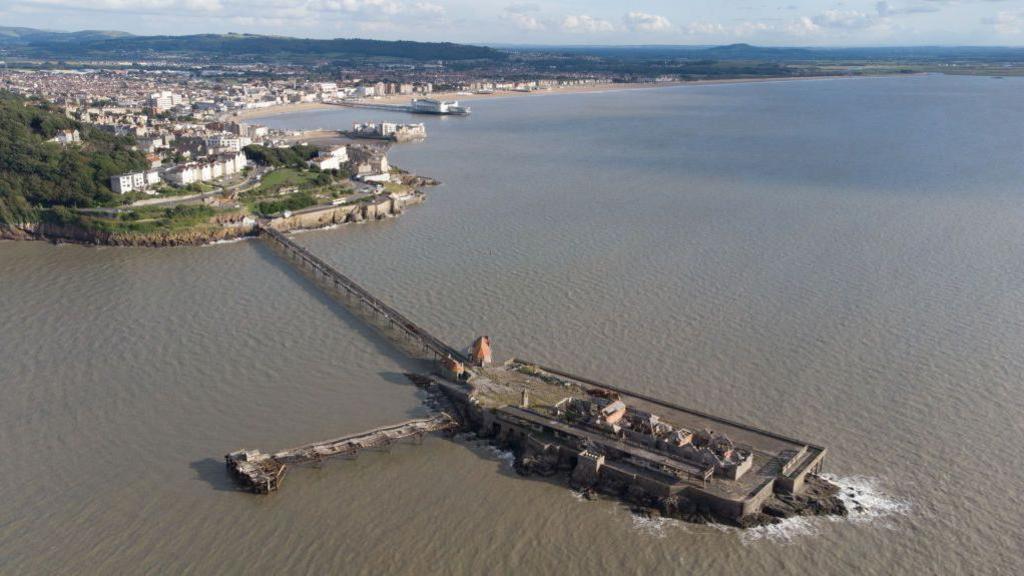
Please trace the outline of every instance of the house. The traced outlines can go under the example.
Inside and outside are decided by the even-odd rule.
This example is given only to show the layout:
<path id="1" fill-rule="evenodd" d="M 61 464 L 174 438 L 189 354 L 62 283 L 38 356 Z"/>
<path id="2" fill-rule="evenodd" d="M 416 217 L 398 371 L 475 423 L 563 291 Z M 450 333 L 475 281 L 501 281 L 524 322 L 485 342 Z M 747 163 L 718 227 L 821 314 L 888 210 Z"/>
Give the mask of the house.
<path id="1" fill-rule="evenodd" d="M 339 146 L 328 150 L 322 150 L 318 152 L 317 156 L 307 162 L 307 165 L 316 167 L 322 170 L 335 170 L 340 169 L 341 164 L 348 162 L 349 158 L 347 150 L 347 146 Z"/>
<path id="2" fill-rule="evenodd" d="M 307 161 L 307 165 L 311 167 L 315 167 L 322 171 L 340 169 L 340 162 L 338 158 L 330 155 L 319 155 Z"/>
<path id="3" fill-rule="evenodd" d="M 160 178 L 156 170 L 149 170 L 148 171 L 122 174 L 111 177 L 110 186 L 115 193 L 124 194 L 135 191 L 145 191 L 152 193 L 147 191 L 152 187 L 160 182 Z"/>
<path id="4" fill-rule="evenodd" d="M 242 152 L 220 154 L 204 161 L 187 163 L 174 167 L 164 173 L 164 179 L 176 186 L 182 187 L 199 182 L 203 182 L 235 174 L 247 167 L 247 159 Z"/>
<path id="5" fill-rule="evenodd" d="M 52 138 L 48 141 L 59 143 L 64 146 L 74 143 L 78 143 L 82 141 L 78 129 L 73 130 L 61 130 Z"/>
<path id="6" fill-rule="evenodd" d="M 223 151 L 232 152 L 238 152 L 248 145 L 252 142 L 250 138 L 246 136 L 237 136 L 230 134 L 219 134 L 207 138 L 205 142 L 207 149 L 213 152 L 219 152 Z"/>
<path id="7" fill-rule="evenodd" d="M 370 156 L 356 165 L 356 171 L 357 177 L 361 180 L 371 182 L 390 182 L 390 167 L 386 155 L 380 154 Z"/>

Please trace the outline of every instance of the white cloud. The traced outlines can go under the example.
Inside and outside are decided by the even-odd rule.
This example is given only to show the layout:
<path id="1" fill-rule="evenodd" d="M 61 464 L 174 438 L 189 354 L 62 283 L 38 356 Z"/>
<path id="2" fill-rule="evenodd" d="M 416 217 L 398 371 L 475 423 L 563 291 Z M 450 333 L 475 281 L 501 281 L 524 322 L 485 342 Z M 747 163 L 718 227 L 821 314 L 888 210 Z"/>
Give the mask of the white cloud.
<path id="1" fill-rule="evenodd" d="M 873 15 L 857 11 L 828 10 L 811 18 L 812 22 L 820 27 L 845 29 L 849 30 L 869 28 L 876 23 L 876 17 Z"/>
<path id="2" fill-rule="evenodd" d="M 727 30 L 722 24 L 706 22 L 690 22 L 684 29 L 687 34 L 694 35 L 706 35 L 725 34 L 729 32 Z"/>
<path id="3" fill-rule="evenodd" d="M 541 31 L 547 29 L 547 25 L 537 17 L 531 14 L 540 10 L 540 6 L 530 3 L 514 3 L 506 7 L 500 17 L 512 23 L 517 29 L 527 31 Z"/>
<path id="4" fill-rule="evenodd" d="M 561 24 L 562 30 L 575 33 L 590 33 L 609 32 L 614 30 L 614 26 L 609 21 L 592 17 L 588 15 L 566 15 Z"/>
<path id="5" fill-rule="evenodd" d="M 887 1 L 883 0 L 876 2 L 875 7 L 878 15 L 882 17 L 939 12 L 940 8 L 936 6 L 925 5 L 895 6 Z"/>
<path id="6" fill-rule="evenodd" d="M 809 17 L 800 17 L 785 24 L 785 31 L 791 35 L 796 36 L 805 36 L 820 31 L 820 27 Z"/>
<path id="7" fill-rule="evenodd" d="M 447 13 L 445 7 L 440 5 L 429 2 L 417 2 L 412 5 L 412 11 L 419 14 L 437 16 L 443 16 Z"/>
<path id="8" fill-rule="evenodd" d="M 513 23 L 515 27 L 521 30 L 532 31 L 546 30 L 546 25 L 535 17 L 533 15 L 510 12 L 503 15 L 503 17 Z"/>
<path id="9" fill-rule="evenodd" d="M 983 19 L 983 23 L 991 25 L 997 33 L 1007 35 L 1015 35 L 1024 33 L 1024 11 L 1000 11 L 993 17 Z"/>
<path id="10" fill-rule="evenodd" d="M 672 24 L 668 19 L 662 16 L 640 12 L 629 12 L 624 18 L 625 23 L 627 28 L 634 31 L 659 32 L 667 31 L 672 29 Z"/>

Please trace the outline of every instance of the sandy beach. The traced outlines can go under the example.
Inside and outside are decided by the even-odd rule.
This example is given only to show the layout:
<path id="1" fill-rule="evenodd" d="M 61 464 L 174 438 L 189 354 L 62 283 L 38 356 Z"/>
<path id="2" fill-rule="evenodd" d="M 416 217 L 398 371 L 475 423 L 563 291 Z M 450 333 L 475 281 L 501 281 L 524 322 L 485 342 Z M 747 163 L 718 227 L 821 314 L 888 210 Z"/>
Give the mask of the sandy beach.
<path id="1" fill-rule="evenodd" d="M 467 101 L 497 98 L 560 94 L 589 93 L 635 90 L 646 90 L 681 86 L 719 84 L 754 83 L 832 79 L 849 79 L 882 76 L 872 75 L 870 76 L 814 76 L 792 77 L 738 78 L 725 79 L 638 83 L 603 83 L 586 85 L 554 87 L 526 92 L 520 91 L 499 91 L 483 94 L 448 91 L 431 93 L 428 97 L 437 99 Z M 337 105 L 321 103 L 295 103 L 242 111 L 228 117 L 239 121 L 304 111 L 330 108 Z M 391 95 L 364 101 L 379 104 L 405 105 L 415 96 L 409 95 Z"/>

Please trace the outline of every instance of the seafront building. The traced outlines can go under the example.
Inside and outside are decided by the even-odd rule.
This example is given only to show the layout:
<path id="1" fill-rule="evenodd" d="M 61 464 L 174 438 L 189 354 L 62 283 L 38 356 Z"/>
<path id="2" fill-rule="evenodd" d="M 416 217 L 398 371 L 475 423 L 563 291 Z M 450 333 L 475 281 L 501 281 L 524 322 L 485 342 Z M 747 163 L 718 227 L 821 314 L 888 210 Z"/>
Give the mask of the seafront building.
<path id="1" fill-rule="evenodd" d="M 351 137 L 390 140 L 401 142 L 411 140 L 426 138 L 426 129 L 424 123 L 413 123 L 403 124 L 392 122 L 370 122 L 368 123 L 354 123 L 352 130 L 347 134 Z"/>
<path id="2" fill-rule="evenodd" d="M 245 154 L 241 152 L 233 154 L 222 154 L 206 160 L 187 163 L 173 167 L 163 173 L 163 178 L 174 186 L 183 187 L 195 183 L 204 182 L 238 173 L 247 166 L 247 160 Z"/>
<path id="3" fill-rule="evenodd" d="M 342 164 L 346 163 L 349 159 L 347 146 L 340 146 L 327 150 L 322 150 L 318 152 L 317 156 L 307 162 L 307 166 L 315 167 L 323 171 L 328 170 L 339 170 Z"/>
<path id="4" fill-rule="evenodd" d="M 118 194 L 125 194 L 137 191 L 145 191 L 149 193 L 155 193 L 152 188 L 162 182 L 159 173 L 155 170 L 147 170 L 149 171 L 122 174 L 111 177 L 110 183 L 112 191 Z"/>

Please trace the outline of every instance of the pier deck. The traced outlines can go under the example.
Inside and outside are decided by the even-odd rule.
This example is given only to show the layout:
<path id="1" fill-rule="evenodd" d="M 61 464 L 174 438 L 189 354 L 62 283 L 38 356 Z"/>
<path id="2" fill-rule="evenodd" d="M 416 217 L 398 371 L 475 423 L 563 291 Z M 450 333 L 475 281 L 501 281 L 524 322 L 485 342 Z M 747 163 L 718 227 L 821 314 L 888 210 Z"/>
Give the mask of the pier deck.
<path id="1" fill-rule="evenodd" d="M 410 420 L 377 428 L 363 432 L 283 450 L 271 455 L 255 450 L 240 450 L 225 455 L 227 467 L 240 483 L 255 493 L 268 494 L 279 488 L 289 465 L 321 462 L 326 459 L 337 456 L 356 457 L 362 450 L 387 448 L 402 440 L 410 438 L 421 440 L 425 434 L 455 427 L 457 422 L 445 412 L 427 418 Z"/>

